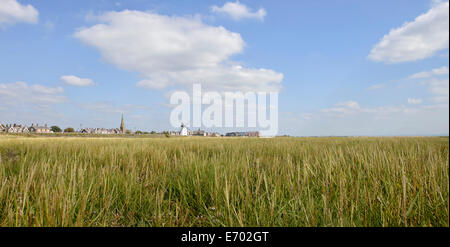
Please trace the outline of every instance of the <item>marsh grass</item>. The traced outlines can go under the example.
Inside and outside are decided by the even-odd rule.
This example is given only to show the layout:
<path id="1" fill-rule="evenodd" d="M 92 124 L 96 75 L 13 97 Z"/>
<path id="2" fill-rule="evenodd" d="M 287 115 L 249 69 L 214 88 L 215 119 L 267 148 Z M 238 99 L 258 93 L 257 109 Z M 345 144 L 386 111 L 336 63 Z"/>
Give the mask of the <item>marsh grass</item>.
<path id="1" fill-rule="evenodd" d="M 54 138 L 42 137 L 0 136 L 0 226 L 444 226 L 449 227 L 449 141 L 448 137 L 336 138 L 279 138 L 267 139 L 245 138 L 92 138 L 62 137 Z"/>

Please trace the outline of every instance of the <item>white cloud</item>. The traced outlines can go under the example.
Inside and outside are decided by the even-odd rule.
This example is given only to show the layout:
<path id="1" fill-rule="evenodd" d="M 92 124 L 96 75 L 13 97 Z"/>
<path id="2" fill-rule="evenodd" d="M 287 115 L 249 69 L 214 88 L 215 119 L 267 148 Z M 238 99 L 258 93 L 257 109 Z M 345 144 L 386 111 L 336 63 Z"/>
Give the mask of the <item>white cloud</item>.
<path id="1" fill-rule="evenodd" d="M 72 75 L 65 75 L 67 76 L 62 76 L 61 79 L 63 82 L 64 83 L 68 85 L 82 87 L 91 86 L 96 84 L 92 79 L 86 78 L 80 78 L 76 76 Z"/>
<path id="2" fill-rule="evenodd" d="M 408 98 L 407 100 L 408 104 L 420 104 L 422 103 L 422 99 Z"/>
<path id="3" fill-rule="evenodd" d="M 160 89 L 170 86 L 179 85 L 187 86 L 196 83 L 202 83 L 203 88 L 243 90 L 279 90 L 283 75 L 268 69 L 256 69 L 233 65 L 230 57 L 243 51 L 245 43 L 239 34 L 231 32 L 220 26 L 212 26 L 205 24 L 197 18 L 185 17 L 173 17 L 144 12 L 124 10 L 120 12 L 108 12 L 95 18 L 101 23 L 88 28 L 80 28 L 74 35 L 83 42 L 99 49 L 104 59 L 120 68 L 141 73 L 145 78 L 136 84 L 141 87 Z"/>
<path id="4" fill-rule="evenodd" d="M 64 89 L 62 87 L 58 87 L 54 88 L 44 86 L 36 84 L 37 85 L 32 85 L 29 87 L 32 91 L 33 92 L 39 94 L 44 94 L 51 95 L 60 94 L 64 93 Z"/>
<path id="5" fill-rule="evenodd" d="M 344 102 L 340 102 L 335 105 L 340 106 L 341 106 L 352 109 L 358 109 L 360 108 L 359 104 L 355 101 L 348 101 Z"/>
<path id="6" fill-rule="evenodd" d="M 449 70 L 447 66 L 441 66 L 443 67 L 433 69 L 429 71 L 425 71 L 414 74 L 408 77 L 410 79 L 416 79 L 427 78 L 438 75 L 445 75 L 449 73 Z"/>
<path id="7" fill-rule="evenodd" d="M 328 113 L 334 116 L 344 116 L 349 114 L 362 113 L 385 114 L 390 113 L 401 112 L 405 112 L 409 109 L 407 109 L 403 106 L 387 106 L 368 108 L 364 107 L 360 107 L 359 103 L 355 101 L 347 101 L 345 102 L 340 102 L 335 104 L 335 107 L 322 109 L 321 112 L 324 113 Z"/>
<path id="8" fill-rule="evenodd" d="M 343 114 L 359 111 L 360 109 L 359 103 L 355 101 L 346 101 L 344 102 L 340 102 L 335 104 L 336 107 L 323 109 L 321 111 L 324 113 L 330 113 Z"/>
<path id="9" fill-rule="evenodd" d="M 380 89 L 385 87 L 385 84 L 376 84 L 371 86 L 367 89 L 369 90 L 373 90 Z"/>
<path id="10" fill-rule="evenodd" d="M 200 20 L 184 17 L 172 17 L 137 11 L 126 10 L 121 12 L 109 12 L 96 18 L 101 22 L 106 23 L 96 25 L 89 28 L 82 28 L 76 32 L 75 36 L 87 44 L 97 47 L 106 60 L 122 68 L 142 71 L 144 74 L 162 70 L 171 71 L 177 71 L 200 67 L 212 67 L 234 54 L 242 51 L 244 42 L 239 34 L 231 32 L 222 27 L 214 27 L 203 24 Z"/>
<path id="11" fill-rule="evenodd" d="M 4 83 L 0 83 L 0 100 L 2 107 L 0 107 L 0 121 L 12 123 L 26 124 L 35 123 L 47 123 L 52 120 L 63 121 L 66 111 L 59 112 L 54 109 L 64 106 L 67 107 L 69 101 L 64 94 L 64 89 L 61 87 L 50 87 L 37 84 L 28 84 L 24 82 Z"/>
<path id="12" fill-rule="evenodd" d="M 376 61 L 382 61 L 391 63 L 395 63 L 420 60 L 432 56 L 438 51 L 449 47 L 449 1 L 434 6 L 426 13 L 419 16 L 412 22 L 407 22 L 400 27 L 392 30 L 386 35 L 382 39 L 379 43 L 374 46 L 369 55 L 369 59 Z"/>
<path id="13" fill-rule="evenodd" d="M 28 104 L 40 106 L 45 106 L 53 104 L 63 103 L 68 99 L 63 95 L 64 91 L 63 88 L 59 87 L 53 88 L 40 85 L 37 84 L 33 85 L 29 85 L 24 82 L 17 82 L 13 83 L 0 83 L 0 102 L 5 105 L 9 105 L 11 106 Z"/>
<path id="14" fill-rule="evenodd" d="M 35 24 L 38 22 L 38 18 L 39 12 L 31 5 L 22 5 L 15 0 L 0 0 L 0 26 L 5 25 L 10 25 L 14 24 L 18 22 L 23 22 Z"/>
<path id="15" fill-rule="evenodd" d="M 187 84 L 201 83 L 203 89 L 208 90 L 215 89 L 225 91 L 234 91 L 238 90 L 245 91 L 277 91 L 281 88 L 279 83 L 283 80 L 283 75 L 272 70 L 262 69 L 250 69 L 239 66 L 220 66 L 209 68 L 202 68 L 176 72 L 169 72 L 153 75 L 152 80 L 143 80 L 138 82 L 137 86 L 147 88 L 160 89 L 173 84 L 173 82 L 180 82 Z"/>
<path id="16" fill-rule="evenodd" d="M 252 12 L 250 8 L 249 9 L 246 5 L 242 4 L 238 1 L 234 2 L 229 2 L 225 3 L 222 7 L 214 6 L 211 7 L 211 11 L 215 13 L 218 13 L 225 14 L 231 17 L 232 19 L 237 20 L 248 18 L 253 19 L 264 20 L 266 13 L 265 9 L 261 8 L 254 12 Z"/>
<path id="17" fill-rule="evenodd" d="M 407 79 L 419 81 L 421 85 L 428 86 L 428 91 L 432 96 L 431 101 L 438 103 L 445 103 L 449 101 L 449 80 L 448 78 L 449 70 L 447 66 L 441 66 L 443 67 L 436 68 L 428 71 L 424 71 L 410 75 Z"/>

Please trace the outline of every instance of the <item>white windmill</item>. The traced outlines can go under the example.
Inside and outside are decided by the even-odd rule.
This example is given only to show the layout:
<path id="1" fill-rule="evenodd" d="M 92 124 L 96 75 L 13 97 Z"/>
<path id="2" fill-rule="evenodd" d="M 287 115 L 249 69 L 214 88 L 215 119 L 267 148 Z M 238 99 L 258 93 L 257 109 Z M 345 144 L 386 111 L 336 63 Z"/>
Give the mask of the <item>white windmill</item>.
<path id="1" fill-rule="evenodd" d="M 188 131 L 187 127 L 183 124 L 181 126 L 180 134 L 179 132 L 180 136 L 188 136 Z"/>

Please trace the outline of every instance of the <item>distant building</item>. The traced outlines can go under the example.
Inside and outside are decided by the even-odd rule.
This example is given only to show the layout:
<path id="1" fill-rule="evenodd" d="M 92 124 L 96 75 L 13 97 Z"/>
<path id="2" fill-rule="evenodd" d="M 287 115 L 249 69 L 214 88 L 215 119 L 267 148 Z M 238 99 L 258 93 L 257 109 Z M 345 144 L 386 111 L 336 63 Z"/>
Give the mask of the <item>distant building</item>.
<path id="1" fill-rule="evenodd" d="M 253 132 L 247 132 L 247 136 L 250 137 L 259 137 L 260 135 L 259 131 L 255 131 Z"/>
<path id="2" fill-rule="evenodd" d="M 16 124 L 4 125 L 0 124 L 0 132 L 13 133 L 53 133 L 49 127 L 47 127 L 47 124 L 43 126 L 39 126 L 38 124 L 34 125 L 33 123 L 31 127 Z"/>
<path id="3" fill-rule="evenodd" d="M 174 136 L 179 136 L 180 135 L 180 131 L 168 131 L 169 135 Z"/>
<path id="4" fill-rule="evenodd" d="M 181 129 L 179 133 L 180 136 L 188 136 L 189 134 L 189 132 L 187 128 L 183 123 L 181 126 Z"/>
<path id="5" fill-rule="evenodd" d="M 26 126 L 22 127 L 22 131 L 21 129 L 22 133 L 29 133 L 30 132 L 28 127 L 25 125 Z"/>
<path id="6" fill-rule="evenodd" d="M 197 130 L 192 132 L 192 135 L 195 136 L 207 136 L 207 133 L 204 131 L 199 129 Z"/>
<path id="7" fill-rule="evenodd" d="M 194 136 L 213 137 L 220 137 L 221 135 L 221 134 L 213 132 L 208 132 L 200 129 L 196 130 L 189 130 L 186 125 L 182 124 L 181 127 L 180 131 L 172 131 L 168 132 L 170 135 L 175 136 Z"/>
<path id="8" fill-rule="evenodd" d="M 230 132 L 225 135 L 228 137 L 259 137 L 260 135 L 258 131 L 254 132 Z"/>
<path id="9" fill-rule="evenodd" d="M 80 131 L 80 132 L 86 134 L 121 134 L 122 132 L 122 130 L 118 128 L 113 129 L 99 128 L 85 128 Z"/>
<path id="10" fill-rule="evenodd" d="M 49 127 L 48 127 L 46 123 L 44 126 L 39 126 L 37 123 L 35 127 L 34 125 L 34 132 L 37 133 L 53 133 Z"/>
<path id="11" fill-rule="evenodd" d="M 85 128 L 80 130 L 80 133 L 89 134 L 126 134 L 127 132 L 125 125 L 124 120 L 123 114 L 122 113 L 121 123 L 119 128 L 108 129 L 106 128 Z"/>
<path id="12" fill-rule="evenodd" d="M 122 115 L 120 129 L 122 133 L 122 134 L 126 134 L 126 128 L 125 127 L 123 113 Z"/>
<path id="13" fill-rule="evenodd" d="M 246 136 L 246 132 L 230 132 L 225 134 L 227 135 L 225 136 L 230 137 L 241 137 Z"/>
<path id="14" fill-rule="evenodd" d="M 221 134 L 219 133 L 208 132 L 207 131 L 206 136 L 211 137 L 221 137 Z"/>

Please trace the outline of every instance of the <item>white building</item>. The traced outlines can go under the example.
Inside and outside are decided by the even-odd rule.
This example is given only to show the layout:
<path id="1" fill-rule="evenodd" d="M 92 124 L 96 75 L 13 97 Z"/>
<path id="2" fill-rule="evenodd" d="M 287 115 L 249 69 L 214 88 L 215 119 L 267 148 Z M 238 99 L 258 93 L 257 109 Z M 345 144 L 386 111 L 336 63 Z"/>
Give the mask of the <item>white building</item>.
<path id="1" fill-rule="evenodd" d="M 188 130 L 187 127 L 183 124 L 181 125 L 180 136 L 188 136 L 189 132 L 188 134 Z"/>
<path id="2" fill-rule="evenodd" d="M 35 131 L 33 132 L 40 133 L 53 133 L 49 127 L 48 127 L 46 123 L 44 126 L 40 126 L 37 124 L 34 126 L 33 127 Z"/>

